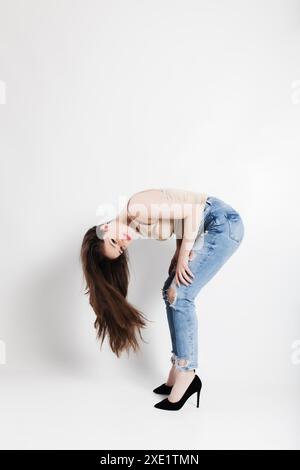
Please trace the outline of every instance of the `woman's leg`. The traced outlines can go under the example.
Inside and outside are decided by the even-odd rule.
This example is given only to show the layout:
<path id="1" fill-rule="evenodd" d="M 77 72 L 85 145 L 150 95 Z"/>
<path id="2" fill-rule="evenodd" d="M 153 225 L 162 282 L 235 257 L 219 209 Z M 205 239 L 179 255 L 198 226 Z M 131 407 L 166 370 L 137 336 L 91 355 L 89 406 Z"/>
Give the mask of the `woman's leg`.
<path id="1" fill-rule="evenodd" d="M 175 381 L 176 374 L 175 359 L 177 356 L 176 341 L 174 324 L 173 313 L 173 309 L 169 305 L 167 301 L 166 293 L 172 282 L 174 275 L 172 272 L 166 280 L 162 289 L 162 295 L 165 301 L 167 317 L 170 334 L 172 348 L 171 351 L 170 363 L 171 361 L 172 366 L 169 372 L 169 375 L 165 383 L 170 386 L 174 385 Z"/>
<path id="2" fill-rule="evenodd" d="M 217 272 L 236 250 L 243 239 L 244 232 L 244 228 L 242 220 L 239 214 L 229 206 L 217 198 L 213 198 L 213 210 L 210 211 L 209 223 L 206 227 L 205 233 L 202 234 L 203 238 L 202 248 L 194 250 L 194 258 L 188 262 L 190 268 L 194 275 L 192 283 L 187 286 L 183 284 L 179 286 L 175 285 L 174 274 L 172 281 L 167 283 L 164 289 L 164 297 L 168 313 L 168 318 L 170 317 L 174 337 L 175 337 L 176 350 L 175 367 L 181 372 L 187 372 L 198 367 L 198 337 L 197 318 L 194 300 L 202 288 Z M 172 389 L 172 394 L 176 396 L 176 391 Z"/>

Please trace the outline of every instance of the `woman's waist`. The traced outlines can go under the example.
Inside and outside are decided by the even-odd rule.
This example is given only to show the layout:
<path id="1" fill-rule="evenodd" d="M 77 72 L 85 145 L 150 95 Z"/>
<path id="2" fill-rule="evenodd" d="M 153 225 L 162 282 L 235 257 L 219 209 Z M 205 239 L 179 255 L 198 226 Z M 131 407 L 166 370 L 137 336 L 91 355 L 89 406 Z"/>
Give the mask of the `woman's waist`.
<path id="1" fill-rule="evenodd" d="M 204 210 L 204 219 L 206 219 L 211 214 L 218 214 L 222 213 L 227 214 L 237 213 L 237 212 L 231 205 L 219 198 L 214 196 L 208 196 L 206 202 Z"/>

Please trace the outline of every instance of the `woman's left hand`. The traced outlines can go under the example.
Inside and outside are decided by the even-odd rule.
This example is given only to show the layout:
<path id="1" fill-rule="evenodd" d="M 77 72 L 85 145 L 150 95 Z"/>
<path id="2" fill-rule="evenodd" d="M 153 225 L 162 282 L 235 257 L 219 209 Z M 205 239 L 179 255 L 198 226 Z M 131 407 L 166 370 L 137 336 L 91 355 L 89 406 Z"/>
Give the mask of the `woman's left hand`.
<path id="1" fill-rule="evenodd" d="M 175 281 L 177 286 L 180 286 L 180 282 L 181 282 L 187 286 L 192 283 L 193 279 L 190 279 L 194 277 L 194 276 L 188 265 L 188 261 L 189 259 L 190 261 L 192 254 L 191 250 L 188 254 L 184 255 L 180 253 L 178 257 L 175 274 Z"/>

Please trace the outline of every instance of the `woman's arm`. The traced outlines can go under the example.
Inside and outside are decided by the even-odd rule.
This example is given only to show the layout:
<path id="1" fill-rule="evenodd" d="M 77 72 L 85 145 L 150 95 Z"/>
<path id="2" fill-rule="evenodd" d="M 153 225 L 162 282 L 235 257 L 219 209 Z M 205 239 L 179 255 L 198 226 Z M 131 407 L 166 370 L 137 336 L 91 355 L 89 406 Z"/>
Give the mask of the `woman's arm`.
<path id="1" fill-rule="evenodd" d="M 182 239 L 180 238 L 176 238 L 176 249 L 169 266 L 168 272 L 170 275 L 172 271 L 176 269 L 177 264 L 180 250 L 181 242 L 182 244 Z"/>
<path id="2" fill-rule="evenodd" d="M 180 238 L 176 238 L 176 251 L 177 251 L 179 252 L 181 244 L 182 244 L 182 239 Z"/>
<path id="3" fill-rule="evenodd" d="M 200 224 L 202 220 L 203 216 L 203 212 L 204 206 L 197 206 L 197 208 L 193 207 L 191 211 L 184 218 L 183 237 L 181 241 L 180 251 L 180 255 L 184 257 L 184 256 L 188 257 L 190 252 L 191 251 L 198 233 Z"/>

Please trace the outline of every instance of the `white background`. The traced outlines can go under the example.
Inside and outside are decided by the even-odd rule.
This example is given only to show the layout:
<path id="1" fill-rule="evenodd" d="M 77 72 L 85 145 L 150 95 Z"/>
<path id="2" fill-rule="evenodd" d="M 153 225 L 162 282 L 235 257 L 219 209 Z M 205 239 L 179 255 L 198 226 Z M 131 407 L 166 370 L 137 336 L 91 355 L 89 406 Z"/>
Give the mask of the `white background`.
<path id="1" fill-rule="evenodd" d="M 300 338 L 299 266 L 300 34 L 300 2 L 296 0 L 158 0 L 58 0 L 0 0 L 0 79 L 6 95 L 0 104 L 1 200 L 1 296 L 0 341 L 7 354 L 0 365 L 1 393 L 0 448 L 88 448 L 103 449 L 300 448 L 300 353 L 295 349 Z M 95 223 L 98 204 L 120 200 L 144 188 L 173 187 L 204 191 L 231 204 L 243 217 L 246 235 L 238 251 L 196 298 L 199 318 L 199 374 L 204 382 L 199 410 L 192 397 L 182 410 L 174 413 L 157 410 L 152 406 L 163 397 L 152 394 L 152 389 L 166 380 L 171 346 L 161 290 L 175 246 L 175 241 L 137 240 L 129 249 L 131 276 L 129 298 L 149 319 L 140 353 L 115 357 L 105 341 L 101 351 L 93 329 L 94 314 L 84 293 L 84 283 L 78 256 L 84 232 Z"/>

